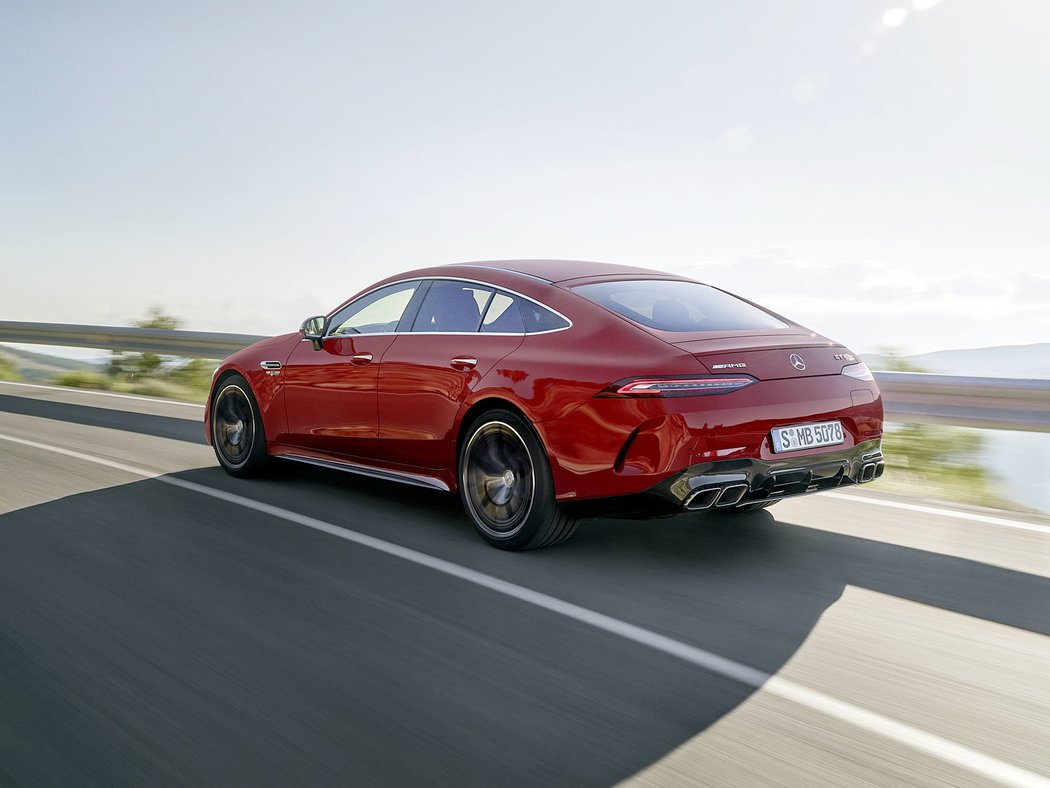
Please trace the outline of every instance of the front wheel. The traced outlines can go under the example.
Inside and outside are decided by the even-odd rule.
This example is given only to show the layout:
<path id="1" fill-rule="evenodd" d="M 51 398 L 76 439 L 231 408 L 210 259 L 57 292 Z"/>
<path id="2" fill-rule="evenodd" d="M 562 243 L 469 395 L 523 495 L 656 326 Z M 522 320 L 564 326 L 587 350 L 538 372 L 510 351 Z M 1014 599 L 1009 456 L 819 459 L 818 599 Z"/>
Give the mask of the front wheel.
<path id="1" fill-rule="evenodd" d="M 265 433 L 255 398 L 247 381 L 239 374 L 231 374 L 218 383 L 212 404 L 211 421 L 212 446 L 221 465 L 231 475 L 242 477 L 256 475 L 262 471 L 268 463 Z"/>
<path id="2" fill-rule="evenodd" d="M 482 414 L 468 427 L 459 455 L 459 494 L 465 510 L 476 530 L 489 545 L 508 550 L 534 549 L 553 545 L 566 540 L 576 529 L 576 520 L 564 512 L 555 500 L 552 475 L 543 447 L 530 424 L 515 413 L 504 410 L 493 410 Z"/>

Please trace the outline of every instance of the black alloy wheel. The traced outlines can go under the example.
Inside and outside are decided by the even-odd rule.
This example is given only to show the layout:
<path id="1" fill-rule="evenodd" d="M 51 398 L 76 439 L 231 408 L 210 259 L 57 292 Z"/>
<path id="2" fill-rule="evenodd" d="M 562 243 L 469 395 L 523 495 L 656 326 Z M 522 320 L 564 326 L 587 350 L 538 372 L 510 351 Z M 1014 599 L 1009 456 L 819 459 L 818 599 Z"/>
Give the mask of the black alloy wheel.
<path id="1" fill-rule="evenodd" d="M 258 415 L 258 408 L 247 381 L 239 375 L 234 374 L 224 378 L 218 385 L 213 399 L 211 419 L 212 443 L 216 456 L 224 469 L 234 476 L 249 476 L 258 473 L 267 462 L 266 443 L 263 427 Z"/>
<path id="2" fill-rule="evenodd" d="M 567 515 L 554 499 L 553 481 L 547 457 L 531 425 L 516 413 L 503 410 L 493 410 L 484 413 L 470 425 L 460 452 L 459 471 L 459 490 L 464 509 L 478 532 L 489 544 L 507 550 L 533 549 L 552 545 L 567 539 L 575 530 L 575 519 Z"/>

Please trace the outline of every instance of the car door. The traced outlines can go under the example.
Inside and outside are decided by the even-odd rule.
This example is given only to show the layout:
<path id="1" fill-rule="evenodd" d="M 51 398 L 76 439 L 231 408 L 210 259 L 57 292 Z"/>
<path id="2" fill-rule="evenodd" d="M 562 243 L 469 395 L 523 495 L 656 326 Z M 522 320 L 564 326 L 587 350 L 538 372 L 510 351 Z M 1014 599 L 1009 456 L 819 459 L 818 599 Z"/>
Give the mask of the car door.
<path id="1" fill-rule="evenodd" d="M 304 340 L 293 350 L 283 370 L 288 423 L 288 443 L 321 452 L 373 459 L 378 453 L 378 422 L 377 385 L 380 363 L 397 336 L 395 332 L 420 284 L 416 280 L 387 286 L 366 294 L 347 305 L 329 319 L 320 349 L 315 349 L 311 342 Z"/>
<path id="2" fill-rule="evenodd" d="M 464 281 L 434 279 L 418 310 L 411 331 L 400 333 L 385 354 L 379 373 L 379 451 L 382 459 L 403 465 L 432 469 L 447 468 L 452 461 L 452 427 L 460 407 L 479 380 L 503 358 L 519 346 L 524 338 L 524 328 L 515 299 L 489 286 Z"/>

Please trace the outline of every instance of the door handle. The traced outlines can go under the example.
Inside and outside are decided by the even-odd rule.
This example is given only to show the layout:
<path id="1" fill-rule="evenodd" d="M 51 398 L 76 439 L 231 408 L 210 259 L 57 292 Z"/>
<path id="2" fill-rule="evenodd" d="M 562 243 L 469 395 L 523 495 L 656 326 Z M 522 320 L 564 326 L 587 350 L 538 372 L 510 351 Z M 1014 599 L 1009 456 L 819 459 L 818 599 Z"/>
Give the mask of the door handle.
<path id="1" fill-rule="evenodd" d="M 351 361 L 354 365 L 363 366 L 370 364 L 373 359 L 373 354 L 366 352 L 359 353 L 356 353 L 351 356 Z"/>
<path id="2" fill-rule="evenodd" d="M 474 357 L 461 356 L 452 359 L 449 366 L 461 371 L 467 371 L 471 370 L 477 366 L 478 360 Z"/>

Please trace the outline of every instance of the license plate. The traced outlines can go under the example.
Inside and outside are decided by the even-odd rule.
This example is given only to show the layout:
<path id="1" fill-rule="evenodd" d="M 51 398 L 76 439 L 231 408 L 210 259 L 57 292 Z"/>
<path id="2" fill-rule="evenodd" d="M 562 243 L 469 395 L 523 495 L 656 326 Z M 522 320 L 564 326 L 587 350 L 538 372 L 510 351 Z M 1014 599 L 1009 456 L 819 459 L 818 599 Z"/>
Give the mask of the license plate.
<path id="1" fill-rule="evenodd" d="M 837 420 L 825 422 L 777 428 L 772 429 L 773 451 L 779 453 L 840 444 L 844 442 L 844 435 L 841 423 Z"/>

